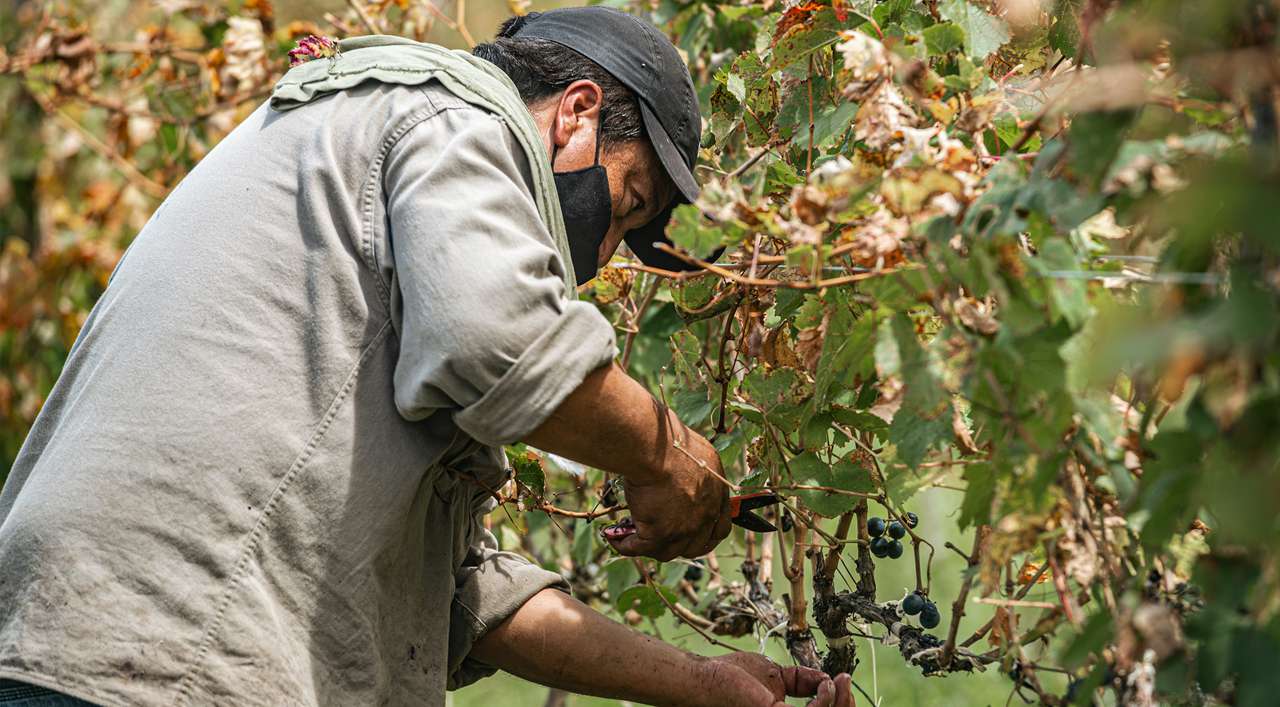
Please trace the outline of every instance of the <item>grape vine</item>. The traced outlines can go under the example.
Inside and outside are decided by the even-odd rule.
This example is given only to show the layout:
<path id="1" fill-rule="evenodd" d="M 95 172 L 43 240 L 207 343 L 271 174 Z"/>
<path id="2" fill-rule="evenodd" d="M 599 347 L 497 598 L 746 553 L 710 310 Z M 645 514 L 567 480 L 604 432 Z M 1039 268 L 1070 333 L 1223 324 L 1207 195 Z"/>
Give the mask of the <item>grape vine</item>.
<path id="1" fill-rule="evenodd" d="M 626 486 L 605 474 L 519 445 L 508 450 L 515 472 L 489 522 L 502 544 L 568 576 L 577 596 L 644 630 L 693 632 L 688 647 L 783 648 L 797 663 L 853 674 L 864 692 L 872 644 L 887 647 L 919 678 L 1000 671 L 1013 697 L 1043 704 L 1272 704 L 1280 679 L 1280 525 L 1280 240 L 1276 4 L 1269 0 L 1188 3 L 1160 0 L 611 0 L 667 30 L 689 61 L 704 109 L 700 202 L 677 209 L 669 233 L 688 273 L 650 268 L 622 254 L 582 291 L 617 327 L 621 363 L 688 424 L 713 440 L 734 493 L 773 490 L 784 501 L 766 512 L 778 533 L 737 532 L 711 556 L 665 563 L 612 556 L 598 530 L 626 514 Z M 389 32 L 419 38 L 442 26 L 469 44 L 464 3 L 362 2 L 310 22 L 278 23 L 267 0 L 213 6 L 187 4 L 142 26 L 133 42 L 104 39 L 83 21 L 90 5 L 22 5 L 0 57 L 0 93 L 13 108 L 0 122 L 6 144 L 42 125 L 30 158 L 9 161 L 9 182 L 43 206 L 40 237 L 9 241 L 0 258 L 0 438 L 9 463 L 121 249 L 165 192 L 266 94 L 298 36 Z M 907 568 L 912 587 L 888 587 L 886 569 Z M 3 227 L 23 232 L 5 209 Z"/>

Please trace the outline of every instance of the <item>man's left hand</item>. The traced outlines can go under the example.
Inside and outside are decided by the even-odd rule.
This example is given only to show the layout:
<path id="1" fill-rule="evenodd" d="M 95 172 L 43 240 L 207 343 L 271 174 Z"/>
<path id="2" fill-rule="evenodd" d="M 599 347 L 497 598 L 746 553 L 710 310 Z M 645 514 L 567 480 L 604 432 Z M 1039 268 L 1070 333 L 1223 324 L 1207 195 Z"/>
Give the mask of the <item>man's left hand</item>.
<path id="1" fill-rule="evenodd" d="M 786 697 L 815 697 L 808 703 L 808 707 L 854 707 L 850 675 L 843 674 L 833 679 L 821 671 L 804 667 L 781 667 L 759 653 L 739 652 L 707 659 L 707 692 L 725 700 L 722 704 L 744 707 L 786 707 Z"/>

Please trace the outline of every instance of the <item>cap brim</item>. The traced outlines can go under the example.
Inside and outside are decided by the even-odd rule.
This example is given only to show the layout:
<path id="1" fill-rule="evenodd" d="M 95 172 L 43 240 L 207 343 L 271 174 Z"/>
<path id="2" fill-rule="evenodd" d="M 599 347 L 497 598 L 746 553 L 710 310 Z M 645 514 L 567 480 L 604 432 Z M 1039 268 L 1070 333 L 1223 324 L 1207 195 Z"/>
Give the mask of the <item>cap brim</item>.
<path id="1" fill-rule="evenodd" d="M 643 226 L 628 232 L 625 237 L 625 241 L 632 252 L 646 265 L 664 270 L 677 271 L 698 270 L 698 266 L 690 264 L 685 261 L 655 247 L 655 243 L 671 244 L 665 233 L 675 208 L 685 202 L 678 198 L 652 220 Z M 725 249 L 721 248 L 707 258 L 708 262 L 714 262 Z"/>
<path id="2" fill-rule="evenodd" d="M 638 100 L 647 134 L 661 163 L 677 188 L 678 193 L 690 204 L 697 199 L 700 190 L 690 167 L 686 164 L 683 156 L 663 127 L 656 115 L 643 100 Z"/>

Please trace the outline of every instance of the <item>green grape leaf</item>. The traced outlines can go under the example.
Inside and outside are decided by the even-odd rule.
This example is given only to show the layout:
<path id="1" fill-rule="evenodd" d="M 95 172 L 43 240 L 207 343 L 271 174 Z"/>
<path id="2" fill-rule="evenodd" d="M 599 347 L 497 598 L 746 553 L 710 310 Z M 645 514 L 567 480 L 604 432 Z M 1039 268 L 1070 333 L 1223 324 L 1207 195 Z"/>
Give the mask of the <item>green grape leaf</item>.
<path id="1" fill-rule="evenodd" d="M 995 497 L 997 486 L 995 469 L 990 464 L 974 464 L 967 467 L 963 473 L 966 486 L 958 520 L 958 527 L 962 530 L 991 522 L 992 503 Z"/>
<path id="2" fill-rule="evenodd" d="M 591 562 L 597 540 L 597 534 L 593 524 L 583 519 L 578 519 L 575 524 L 571 558 L 578 567 L 584 567 Z"/>
<path id="3" fill-rule="evenodd" d="M 635 561 L 630 558 L 618 558 L 609 562 L 604 568 L 606 583 L 606 591 L 615 604 L 626 590 L 636 584 L 640 579 L 639 573 L 635 566 Z"/>
<path id="4" fill-rule="evenodd" d="M 1048 36 L 1049 45 L 1066 57 L 1074 57 L 1080 41 L 1079 16 L 1085 0 L 1056 0 L 1050 29 Z"/>
<path id="5" fill-rule="evenodd" d="M 898 458 L 909 466 L 917 467 L 931 449 L 952 437 L 950 400 L 933 370 L 928 354 L 920 344 L 913 324 L 906 316 L 899 314 L 891 319 L 891 329 L 899 358 L 898 366 L 905 390 L 902 404 L 889 427 L 888 438 L 897 448 Z M 877 350 L 877 364 L 882 360 Z"/>
<path id="6" fill-rule="evenodd" d="M 968 55 L 975 60 L 982 60 L 1008 42 L 1011 36 L 1007 23 L 965 0 L 943 0 L 938 7 L 940 14 L 947 20 L 956 24 L 963 30 L 965 50 Z"/>
<path id="7" fill-rule="evenodd" d="M 705 388 L 675 390 L 669 397 L 670 406 L 684 424 L 690 427 L 695 427 L 705 421 L 717 405 L 717 401 L 710 399 Z"/>
<path id="8" fill-rule="evenodd" d="M 829 464 L 810 451 L 789 459 L 788 466 L 796 484 L 803 486 L 819 486 L 831 489 L 862 493 L 874 493 L 876 488 L 873 480 L 866 469 L 846 459 L 840 459 L 834 464 Z M 838 516 L 852 509 L 860 497 L 824 490 L 798 490 L 794 493 L 808 509 L 827 517 Z"/>
<path id="9" fill-rule="evenodd" d="M 742 380 L 742 387 L 752 402 L 756 404 L 766 420 L 785 430 L 795 430 L 800 424 L 803 413 L 802 407 L 812 392 L 798 373 L 791 368 L 779 368 L 766 373 L 762 368 L 755 368 Z"/>
<path id="10" fill-rule="evenodd" d="M 720 247 L 723 239 L 721 231 L 713 227 L 703 226 L 699 211 L 695 205 L 686 204 L 678 207 L 674 210 L 671 224 L 668 229 L 668 235 L 673 243 L 696 257 L 706 257 Z"/>
<path id="11" fill-rule="evenodd" d="M 542 465 L 541 457 L 534 452 L 529 450 L 523 445 L 515 445 L 508 449 L 507 455 L 514 472 L 516 480 L 536 495 L 542 495 L 545 490 L 545 471 Z"/>
<path id="12" fill-rule="evenodd" d="M 624 614 L 629 610 L 634 610 L 642 616 L 654 619 L 661 617 L 667 610 L 667 605 L 663 601 L 664 596 L 673 606 L 678 599 L 677 595 L 668 587 L 661 585 L 650 586 L 643 584 L 630 587 L 621 593 L 614 606 L 620 614 Z"/>
<path id="13" fill-rule="evenodd" d="M 730 94 L 740 102 L 745 102 L 746 98 L 746 85 L 742 76 L 736 73 L 731 73 L 728 77 L 725 85 Z"/>
<path id="14" fill-rule="evenodd" d="M 965 39 L 964 31 L 960 26 L 950 22 L 944 22 L 925 28 L 922 33 L 926 47 L 930 55 L 942 55 L 963 48 Z"/>
<path id="15" fill-rule="evenodd" d="M 813 14 L 809 23 L 805 26 L 793 28 L 777 41 L 773 49 L 770 69 L 775 71 L 795 66 L 816 51 L 832 44 L 839 40 L 839 31 L 850 27 L 860 19 L 855 16 L 847 18 L 844 22 L 840 21 L 835 12 L 829 8 L 823 8 Z"/>

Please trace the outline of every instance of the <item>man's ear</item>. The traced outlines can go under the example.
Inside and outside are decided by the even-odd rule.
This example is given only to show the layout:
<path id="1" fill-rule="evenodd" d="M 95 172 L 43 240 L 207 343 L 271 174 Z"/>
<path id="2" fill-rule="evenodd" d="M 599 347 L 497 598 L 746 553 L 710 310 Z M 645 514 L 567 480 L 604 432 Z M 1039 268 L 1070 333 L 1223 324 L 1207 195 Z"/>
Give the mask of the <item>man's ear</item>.
<path id="1" fill-rule="evenodd" d="M 594 134 L 595 128 L 598 123 L 603 102 L 603 91 L 597 84 L 588 80 L 578 80 L 569 85 L 561 95 L 553 117 L 552 141 L 554 147 L 562 148 L 568 145 L 574 134 L 580 130 L 586 129 Z"/>

